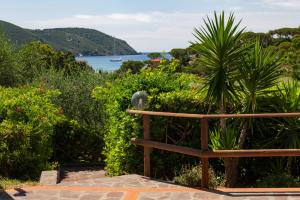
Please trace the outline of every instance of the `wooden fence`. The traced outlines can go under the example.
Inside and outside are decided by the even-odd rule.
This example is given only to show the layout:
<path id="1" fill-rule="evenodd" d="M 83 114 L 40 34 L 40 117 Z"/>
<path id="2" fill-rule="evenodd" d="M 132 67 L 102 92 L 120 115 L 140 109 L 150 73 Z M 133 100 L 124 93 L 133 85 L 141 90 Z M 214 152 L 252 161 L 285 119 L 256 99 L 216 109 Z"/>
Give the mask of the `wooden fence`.
<path id="1" fill-rule="evenodd" d="M 144 139 L 140 139 L 132 138 L 131 143 L 138 145 L 144 146 L 144 176 L 150 177 L 151 166 L 150 165 L 150 156 L 151 148 L 155 148 L 168 151 L 175 152 L 198 157 L 201 159 L 202 169 L 202 181 L 201 186 L 204 188 L 208 188 L 209 178 L 209 163 L 208 159 L 211 158 L 239 157 L 269 157 L 292 156 L 300 156 L 300 149 L 262 149 L 228 150 L 210 150 L 208 147 L 209 138 L 208 135 L 209 130 L 208 121 L 209 119 L 232 118 L 273 118 L 300 117 L 300 113 L 272 113 L 250 114 L 192 114 L 182 113 L 160 112 L 147 111 L 133 110 L 128 110 L 128 113 L 142 115 L 143 117 L 143 127 Z M 201 149 L 195 149 L 187 147 L 173 145 L 159 142 L 151 141 L 150 128 L 150 116 L 163 116 L 167 117 L 190 118 L 195 118 L 200 119 L 200 124 L 201 130 L 200 134 L 201 144 Z"/>

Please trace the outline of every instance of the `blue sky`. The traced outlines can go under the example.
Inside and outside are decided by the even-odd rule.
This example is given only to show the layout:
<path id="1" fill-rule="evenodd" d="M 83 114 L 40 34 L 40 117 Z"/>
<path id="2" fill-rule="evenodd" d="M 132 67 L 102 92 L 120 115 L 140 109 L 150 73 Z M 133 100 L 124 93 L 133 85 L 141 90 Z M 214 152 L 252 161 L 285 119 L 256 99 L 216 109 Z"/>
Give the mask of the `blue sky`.
<path id="1" fill-rule="evenodd" d="M 79 0 L 51 0 L 46 1 L 36 0 L 1 0 L 0 15 L 0 19 L 14 23 L 25 28 L 41 29 L 59 27 L 83 27 L 96 29 L 108 34 L 124 39 L 134 48 L 138 51 L 168 51 L 173 48 L 180 47 L 186 47 L 193 38 L 192 32 L 194 27 L 198 27 L 202 25 L 202 18 L 213 13 L 214 10 L 219 11 L 224 10 L 227 12 L 234 11 L 238 20 L 243 18 L 242 25 L 247 27 L 247 30 L 263 32 L 280 27 L 296 27 L 300 26 L 300 0 Z"/>

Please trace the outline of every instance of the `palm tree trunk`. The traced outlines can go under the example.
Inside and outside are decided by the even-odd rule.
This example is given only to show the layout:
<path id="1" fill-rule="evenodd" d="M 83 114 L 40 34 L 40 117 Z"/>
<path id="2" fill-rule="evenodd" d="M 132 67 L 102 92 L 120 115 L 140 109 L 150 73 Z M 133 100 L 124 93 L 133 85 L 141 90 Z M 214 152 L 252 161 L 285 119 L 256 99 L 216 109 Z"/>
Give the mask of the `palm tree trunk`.
<path id="1" fill-rule="evenodd" d="M 236 184 L 238 176 L 238 170 L 239 162 L 240 158 L 232 158 L 228 167 L 229 167 L 229 173 L 228 175 L 230 179 L 226 179 L 226 186 L 229 187 L 234 187 Z M 243 149 L 247 134 L 248 123 L 249 123 L 248 121 L 244 121 L 241 129 L 239 139 L 238 141 L 239 149 Z"/>
<path id="2" fill-rule="evenodd" d="M 221 118 L 220 121 L 220 125 L 222 132 L 222 134 L 226 134 L 226 120 L 225 118 Z M 220 114 L 225 114 L 225 106 L 223 101 L 221 101 L 220 106 Z"/>
<path id="3" fill-rule="evenodd" d="M 224 158 L 225 177 L 226 181 L 225 185 L 228 187 L 230 187 L 231 178 L 232 172 L 232 158 Z M 221 118 L 220 120 L 221 134 L 226 134 L 226 120 L 225 118 Z M 220 106 L 220 114 L 225 114 L 225 108 L 224 101 L 221 101 Z"/>
<path id="4" fill-rule="evenodd" d="M 225 186 L 228 187 L 232 187 L 232 183 L 231 185 L 232 179 L 231 180 L 232 170 L 232 158 L 224 158 L 224 162 L 225 174 Z"/>
<path id="5" fill-rule="evenodd" d="M 249 125 L 249 121 L 245 120 L 246 121 L 242 122 L 243 125 L 242 126 L 239 139 L 238 143 L 239 147 L 239 149 L 241 149 L 245 146 L 244 145 L 246 139 L 248 126 Z"/>
<path id="6" fill-rule="evenodd" d="M 226 181 L 225 184 L 226 187 L 234 187 L 237 181 L 238 175 L 239 158 L 224 158 L 225 176 Z M 248 121 L 244 121 L 240 134 L 240 136 L 238 142 L 240 150 L 242 148 L 243 148 L 245 142 L 246 136 L 247 135 L 246 132 L 248 125 Z M 226 134 L 226 120 L 225 118 L 221 118 L 220 121 L 220 125 L 222 132 L 222 134 Z M 225 114 L 225 107 L 223 101 L 220 104 L 220 112 L 221 114 Z"/>
<path id="7" fill-rule="evenodd" d="M 287 169 L 289 174 L 292 174 L 292 167 L 293 157 L 288 157 L 287 160 Z"/>

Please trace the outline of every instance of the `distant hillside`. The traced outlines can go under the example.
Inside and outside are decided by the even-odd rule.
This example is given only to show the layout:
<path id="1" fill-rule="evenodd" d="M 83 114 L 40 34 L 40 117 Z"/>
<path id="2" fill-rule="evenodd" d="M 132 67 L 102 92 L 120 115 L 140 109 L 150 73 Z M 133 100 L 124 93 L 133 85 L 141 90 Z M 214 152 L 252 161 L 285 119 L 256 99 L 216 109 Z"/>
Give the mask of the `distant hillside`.
<path id="1" fill-rule="evenodd" d="M 5 34 L 16 46 L 20 46 L 28 42 L 38 40 L 50 44 L 54 49 L 60 50 L 69 51 L 77 55 L 79 54 L 88 55 L 110 55 L 117 54 L 115 55 L 137 54 L 135 50 L 126 43 L 126 41 L 115 38 L 96 30 L 83 28 L 59 28 L 51 29 L 37 30 L 25 29 L 10 23 L 0 20 L 0 31 L 3 31 Z"/>
<path id="2" fill-rule="evenodd" d="M 261 33 L 247 32 L 244 34 L 244 38 L 249 41 L 255 41 L 256 38 L 259 37 L 262 43 L 265 47 L 270 46 L 277 46 L 285 42 L 290 42 L 294 39 L 292 38 L 299 37 L 300 35 L 300 27 L 296 28 L 281 28 L 273 30 L 268 31 L 270 32 L 265 33 Z"/>

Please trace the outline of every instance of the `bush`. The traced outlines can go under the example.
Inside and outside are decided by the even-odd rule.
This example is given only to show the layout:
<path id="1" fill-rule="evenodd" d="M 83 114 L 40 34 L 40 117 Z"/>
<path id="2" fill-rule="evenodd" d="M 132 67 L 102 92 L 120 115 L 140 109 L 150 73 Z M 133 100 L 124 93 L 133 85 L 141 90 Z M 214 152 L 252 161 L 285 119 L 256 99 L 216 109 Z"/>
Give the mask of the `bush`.
<path id="1" fill-rule="evenodd" d="M 61 165 L 69 165 L 76 164 L 74 165 L 83 164 L 81 165 L 90 164 L 95 164 L 99 165 L 103 158 L 102 156 L 103 144 L 102 128 L 96 129 L 91 126 L 85 126 L 81 124 L 75 120 L 69 119 L 62 123 L 61 123 L 56 126 L 54 138 L 54 161 L 58 162 Z"/>
<path id="2" fill-rule="evenodd" d="M 42 73 L 52 68 L 58 71 L 61 70 L 67 75 L 75 71 L 85 71 L 83 70 L 94 71 L 86 62 L 82 61 L 76 61 L 75 55 L 69 52 L 57 51 L 47 44 L 37 41 L 28 43 L 21 48 L 18 54 L 20 60 L 19 62 L 22 68 L 22 75 L 27 82 L 30 82 L 40 75 Z"/>
<path id="3" fill-rule="evenodd" d="M 0 176 L 0 188 L 0 192 L 2 192 L 1 190 L 6 190 L 15 188 L 19 188 L 27 186 L 34 186 L 38 184 L 38 182 L 37 181 L 25 180 L 27 181 L 16 179 L 14 179 L 4 178 Z"/>
<path id="4" fill-rule="evenodd" d="M 54 159 L 61 164 L 96 163 L 102 160 L 103 139 L 104 113 L 102 103 L 94 100 L 91 96 L 92 90 L 98 85 L 102 85 L 106 79 L 104 73 L 103 75 L 85 70 L 77 73 L 76 71 L 66 75 L 63 71 L 51 70 L 45 70 L 35 81 L 35 85 L 41 85 L 48 89 L 55 89 L 60 91 L 61 95 L 57 96 L 53 101 L 61 110 L 66 116 L 67 120 L 57 125 L 55 131 L 55 146 Z M 74 146 L 80 146 L 80 148 L 74 148 Z"/>
<path id="5" fill-rule="evenodd" d="M 149 53 L 147 56 L 151 59 L 161 58 L 162 56 L 162 54 L 158 52 L 152 52 L 154 53 Z"/>
<path id="6" fill-rule="evenodd" d="M 300 35 L 294 35 L 292 39 L 292 47 L 294 47 L 296 49 L 300 49 Z"/>
<path id="7" fill-rule="evenodd" d="M 257 118 L 252 120 L 253 129 L 249 130 L 249 134 L 246 141 L 245 149 L 296 149 L 300 147 L 300 139 L 299 135 L 300 127 L 300 120 L 296 117 L 286 118 Z M 278 174 L 288 174 L 293 177 L 297 177 L 299 174 L 299 159 L 292 157 L 285 157 L 281 158 L 247 158 L 240 159 L 241 165 L 241 181 L 244 182 L 252 183 L 259 179 L 260 181 L 271 178 L 272 175 L 274 177 Z M 257 104 L 258 106 L 257 113 L 275 113 L 300 112 L 300 88 L 297 82 L 287 82 L 285 83 L 278 84 L 278 86 L 271 89 L 272 93 L 257 98 Z M 277 159 L 281 160 L 282 163 L 276 167 L 272 167 L 272 165 L 276 164 L 278 160 Z M 271 175 L 265 175 L 272 169 Z M 266 163 L 270 163 L 267 166 Z"/>
<path id="8" fill-rule="evenodd" d="M 132 61 L 131 60 L 123 62 L 119 70 L 117 71 L 120 72 L 128 72 L 126 71 L 131 70 L 132 73 L 138 73 L 145 65 L 145 63 L 141 61 Z"/>
<path id="9" fill-rule="evenodd" d="M 104 152 L 106 169 L 110 175 L 118 175 L 126 173 L 141 173 L 143 164 L 142 160 L 143 158 L 141 149 L 136 147 L 129 142 L 132 137 L 141 137 L 141 117 L 135 118 L 126 112 L 126 109 L 131 108 L 131 96 L 137 91 L 146 91 L 149 95 L 149 110 L 164 111 L 199 113 L 203 113 L 205 109 L 201 92 L 198 91 L 201 84 L 198 78 L 193 75 L 174 73 L 178 66 L 178 62 L 174 61 L 169 64 L 163 64 L 155 69 L 142 69 L 139 74 L 135 74 L 127 73 L 125 76 L 115 80 L 112 84 L 108 84 L 104 87 L 97 87 L 92 94 L 97 99 L 105 104 L 105 110 L 107 117 L 105 124 L 105 132 L 104 141 L 105 145 Z M 151 137 L 156 140 L 173 144 L 198 147 L 200 143 L 199 138 L 199 124 L 196 120 L 165 118 L 153 118 L 151 120 Z M 164 170 L 179 167 L 178 163 L 188 163 L 191 161 L 195 162 L 195 158 L 191 158 L 183 155 L 154 150 L 151 157 L 152 161 L 152 174 L 158 177 L 173 176 L 172 170 Z"/>
<path id="10" fill-rule="evenodd" d="M 0 88 L 0 167 L 0 175 L 15 178 L 37 178 L 42 170 L 49 169 L 52 164 L 48 162 L 52 154 L 52 137 L 54 130 L 54 125 L 60 122 L 65 118 L 63 116 L 50 100 L 60 94 L 56 91 L 48 90 L 43 90 L 39 88 L 33 88 L 27 87 L 25 88 Z"/>
<path id="11" fill-rule="evenodd" d="M 174 48 L 176 49 L 172 49 L 170 52 L 170 55 L 174 56 L 172 57 L 179 60 L 181 64 L 185 66 L 189 64 L 188 63 L 190 59 L 190 54 L 188 53 L 190 53 L 188 49 L 184 49 Z"/>
<path id="12" fill-rule="evenodd" d="M 261 180 L 257 180 L 257 186 L 260 187 L 266 187 L 266 188 L 270 187 L 274 188 L 283 187 L 299 187 L 300 183 L 299 177 L 297 178 L 294 177 L 289 174 L 285 173 L 278 173 L 274 174 L 269 174 Z"/>
<path id="13" fill-rule="evenodd" d="M 16 61 L 16 56 L 14 52 L 13 51 L 13 47 L 10 42 L 6 39 L 2 33 L 0 31 L 0 86 L 14 86 L 18 85 L 18 84 L 21 79 L 19 68 Z"/>
<path id="14" fill-rule="evenodd" d="M 179 172 L 173 179 L 176 184 L 193 187 L 197 186 L 201 186 L 202 174 L 202 170 L 201 165 L 193 165 L 195 166 L 188 165 L 184 165 Z M 222 179 L 216 176 L 212 168 L 209 168 L 209 186 L 212 187 L 216 187 L 221 184 L 221 181 Z"/>

